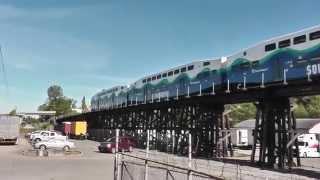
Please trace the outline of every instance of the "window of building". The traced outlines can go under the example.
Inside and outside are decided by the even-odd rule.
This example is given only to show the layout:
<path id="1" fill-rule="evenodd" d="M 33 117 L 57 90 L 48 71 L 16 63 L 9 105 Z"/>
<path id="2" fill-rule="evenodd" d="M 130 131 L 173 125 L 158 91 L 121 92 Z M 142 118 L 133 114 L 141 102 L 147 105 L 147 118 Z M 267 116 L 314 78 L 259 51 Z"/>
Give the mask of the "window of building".
<path id="1" fill-rule="evenodd" d="M 193 70 L 194 69 L 194 65 L 190 65 L 189 67 L 188 65 L 188 71 Z"/>
<path id="2" fill-rule="evenodd" d="M 293 41 L 293 44 L 298 44 L 306 42 L 306 35 L 302 35 L 302 36 L 295 37 Z"/>
<path id="3" fill-rule="evenodd" d="M 281 41 L 280 41 L 278 45 L 279 48 L 284 48 L 290 46 L 291 42 L 291 40 L 289 39 Z"/>
<path id="4" fill-rule="evenodd" d="M 274 43 L 270 44 L 269 44 L 265 46 L 265 51 L 268 52 L 266 51 L 271 51 L 275 49 L 276 49 L 276 44 Z"/>
<path id="5" fill-rule="evenodd" d="M 163 73 L 162 75 L 162 79 L 163 78 L 167 77 L 167 73 Z"/>
<path id="6" fill-rule="evenodd" d="M 184 68 L 181 68 L 181 73 L 186 72 L 186 67 L 182 67 Z"/>
<path id="7" fill-rule="evenodd" d="M 157 79 L 160 79 L 161 78 L 161 74 L 159 74 L 158 76 L 157 74 Z"/>
<path id="8" fill-rule="evenodd" d="M 145 79 L 143 79 L 143 83 L 146 83 L 147 80 Z"/>
<path id="9" fill-rule="evenodd" d="M 147 82 L 150 82 L 151 80 L 150 76 L 147 80 Z"/>
<path id="10" fill-rule="evenodd" d="M 309 34 L 309 39 L 312 40 L 319 39 L 320 37 L 320 31 L 317 31 Z"/>
<path id="11" fill-rule="evenodd" d="M 206 66 L 210 65 L 210 62 L 203 62 L 203 66 Z"/>
<path id="12" fill-rule="evenodd" d="M 173 71 L 169 71 L 171 72 L 168 72 L 168 76 L 172 76 L 173 75 Z"/>
<path id="13" fill-rule="evenodd" d="M 174 71 L 174 75 L 178 74 L 180 71 L 179 69 L 178 69 Z"/>
<path id="14" fill-rule="evenodd" d="M 152 80 L 156 80 L 156 76 L 154 76 L 153 75 Z"/>

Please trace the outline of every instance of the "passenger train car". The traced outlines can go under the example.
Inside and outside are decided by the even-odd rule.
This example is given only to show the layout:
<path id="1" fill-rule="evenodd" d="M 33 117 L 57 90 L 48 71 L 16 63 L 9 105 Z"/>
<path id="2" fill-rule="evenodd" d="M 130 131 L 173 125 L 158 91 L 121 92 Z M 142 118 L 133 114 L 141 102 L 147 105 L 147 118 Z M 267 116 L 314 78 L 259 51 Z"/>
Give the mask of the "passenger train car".
<path id="1" fill-rule="evenodd" d="M 113 108 L 126 105 L 127 101 L 127 90 L 128 90 L 127 86 L 115 86 L 115 87 L 108 89 L 104 89 L 96 94 L 91 98 L 91 109 L 94 111 Z"/>
<path id="2" fill-rule="evenodd" d="M 263 86 L 267 84 L 281 83 L 286 84 L 289 82 L 302 82 L 298 81 L 307 79 L 310 81 L 312 76 L 319 74 L 320 50 L 320 26 L 317 26 L 297 32 L 271 39 L 260 43 L 247 49 L 241 51 L 233 55 L 229 56 L 227 62 L 224 67 L 231 87 L 238 89 L 241 88 L 245 88 L 255 86 Z"/>
<path id="3" fill-rule="evenodd" d="M 222 85 L 222 77 L 220 73 L 221 65 L 221 59 L 210 60 L 196 61 L 192 63 L 180 66 L 145 77 L 131 84 L 128 94 L 129 101 L 129 105 L 135 103 L 141 103 L 157 101 L 164 99 L 165 100 L 169 100 L 173 98 L 178 98 L 181 96 L 187 96 L 193 95 L 199 93 L 205 93 L 211 90 L 213 82 L 217 88 Z"/>
<path id="4" fill-rule="evenodd" d="M 284 85 L 304 82 L 317 81 L 320 74 L 320 26 L 317 26 L 261 42 L 253 46 L 226 57 L 197 61 L 170 69 L 144 77 L 133 83 L 129 87 L 121 86 L 100 92 L 92 97 L 92 110 L 98 110 L 119 107 L 125 105 L 131 105 L 172 99 L 205 94 L 227 93 L 245 90 L 249 88 L 263 88 L 279 84 Z"/>

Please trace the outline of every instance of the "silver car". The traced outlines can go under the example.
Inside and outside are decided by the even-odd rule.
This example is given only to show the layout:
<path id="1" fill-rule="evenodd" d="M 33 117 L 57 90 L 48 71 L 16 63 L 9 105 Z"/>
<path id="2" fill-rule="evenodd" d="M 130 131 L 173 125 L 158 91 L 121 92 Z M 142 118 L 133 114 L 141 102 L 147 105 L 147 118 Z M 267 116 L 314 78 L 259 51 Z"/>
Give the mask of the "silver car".
<path id="1" fill-rule="evenodd" d="M 35 144 L 34 147 L 37 149 L 45 150 L 48 149 L 62 149 L 64 151 L 69 151 L 71 149 L 75 148 L 75 147 L 74 143 L 66 140 L 52 139 L 51 140 L 45 141 L 41 141 Z"/>

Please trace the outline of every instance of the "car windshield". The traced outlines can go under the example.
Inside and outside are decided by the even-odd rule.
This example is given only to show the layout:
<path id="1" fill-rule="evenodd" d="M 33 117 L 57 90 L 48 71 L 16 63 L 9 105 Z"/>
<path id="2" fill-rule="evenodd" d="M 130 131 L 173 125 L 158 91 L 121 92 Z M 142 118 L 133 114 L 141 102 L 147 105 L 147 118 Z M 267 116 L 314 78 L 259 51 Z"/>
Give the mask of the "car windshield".
<path id="1" fill-rule="evenodd" d="M 107 143 L 113 142 L 114 143 L 115 142 L 115 138 L 110 138 L 105 141 Z"/>

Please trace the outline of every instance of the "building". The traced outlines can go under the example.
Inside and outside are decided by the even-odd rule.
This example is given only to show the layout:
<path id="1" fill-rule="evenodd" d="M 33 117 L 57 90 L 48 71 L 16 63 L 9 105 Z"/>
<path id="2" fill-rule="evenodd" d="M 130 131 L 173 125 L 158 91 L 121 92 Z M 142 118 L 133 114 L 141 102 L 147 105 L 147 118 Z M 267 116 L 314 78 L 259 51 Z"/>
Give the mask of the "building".
<path id="1" fill-rule="evenodd" d="M 251 120 L 246 120 L 239 123 L 235 125 L 234 126 L 231 130 L 231 132 L 232 142 L 234 146 L 243 147 L 249 147 L 253 145 L 253 133 L 255 126 L 255 119 L 249 119 Z M 297 123 L 296 128 L 298 132 L 298 133 L 305 134 L 320 134 L 320 119 L 297 119 L 296 121 Z"/>

